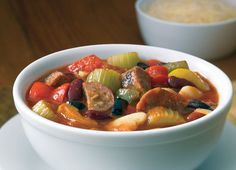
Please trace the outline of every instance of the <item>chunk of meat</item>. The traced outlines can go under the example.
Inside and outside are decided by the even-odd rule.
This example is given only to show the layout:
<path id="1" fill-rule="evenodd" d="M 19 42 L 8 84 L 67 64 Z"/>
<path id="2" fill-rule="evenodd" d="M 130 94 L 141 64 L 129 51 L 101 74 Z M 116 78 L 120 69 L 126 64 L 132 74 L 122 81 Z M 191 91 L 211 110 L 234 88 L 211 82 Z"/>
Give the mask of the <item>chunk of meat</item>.
<path id="1" fill-rule="evenodd" d="M 108 88 L 100 83 L 94 82 L 85 82 L 84 84 L 83 82 L 83 87 L 87 100 L 87 104 L 88 110 L 100 111 L 100 112 L 109 110 L 114 104 L 114 97 L 112 91 Z"/>
<path id="2" fill-rule="evenodd" d="M 69 73 L 65 74 L 64 73 L 59 71 L 55 71 L 45 78 L 45 80 L 44 80 L 47 85 L 55 87 L 59 86 L 65 83 L 67 83 L 73 80 L 73 78 L 72 74 Z"/>
<path id="3" fill-rule="evenodd" d="M 131 69 L 127 71 L 121 75 L 122 79 L 122 87 L 125 88 L 134 88 L 143 94 L 150 89 L 151 89 L 151 80 L 148 74 L 141 68 L 137 66 L 136 66 Z"/>
<path id="4" fill-rule="evenodd" d="M 157 87 L 157 88 L 152 89 L 145 93 L 141 98 L 136 107 L 137 111 L 142 111 L 147 112 L 151 109 L 157 106 L 161 106 L 169 108 L 173 110 L 175 110 L 182 114 L 185 113 L 186 106 L 187 104 L 184 98 L 183 98 L 175 92 L 173 91 L 168 90 L 165 88 L 161 88 Z"/>

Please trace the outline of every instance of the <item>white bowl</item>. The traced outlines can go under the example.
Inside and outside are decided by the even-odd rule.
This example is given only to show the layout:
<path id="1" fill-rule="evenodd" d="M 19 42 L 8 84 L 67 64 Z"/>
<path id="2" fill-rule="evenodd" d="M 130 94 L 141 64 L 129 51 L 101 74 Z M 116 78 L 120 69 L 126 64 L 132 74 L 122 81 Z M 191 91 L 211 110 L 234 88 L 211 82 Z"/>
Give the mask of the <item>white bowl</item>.
<path id="1" fill-rule="evenodd" d="M 202 58 L 208 60 L 210 60 L 222 57 L 228 55 L 236 50 L 236 18 L 220 22 L 215 23 L 203 24 L 189 24 L 173 22 L 158 19 L 147 14 L 145 11 L 150 4 L 151 4 L 153 0 L 137 0 L 135 5 L 138 22 L 141 33 L 145 43 L 149 45 L 156 46 L 173 49 L 191 54 Z M 232 4 L 236 6 L 236 0 L 224 0 Z"/>
<path id="2" fill-rule="evenodd" d="M 14 83 L 13 94 L 16 107 L 22 118 L 22 122 L 26 135 L 36 152 L 47 162 L 56 169 L 61 170 L 74 170 L 78 169 L 89 170 L 142 170 L 146 169 L 151 170 L 157 169 L 166 170 L 189 170 L 198 166 L 209 154 L 216 143 L 221 133 L 225 121 L 226 115 L 230 107 L 232 96 L 232 88 L 231 81 L 223 72 L 213 65 L 199 58 L 183 53 L 166 49 L 148 46 L 138 45 L 112 44 L 110 45 L 97 45 L 74 48 L 54 53 L 40 59 L 27 66 L 19 75 Z M 105 58 L 113 54 L 127 52 L 130 51 L 137 51 L 142 59 L 155 58 L 165 61 L 187 60 L 191 69 L 199 72 L 206 76 L 215 86 L 219 93 L 219 104 L 217 108 L 208 115 L 195 121 L 181 125 L 160 129 L 142 131 L 126 132 L 112 132 L 88 130 L 66 126 L 46 119 L 33 112 L 26 104 L 25 97 L 27 90 L 33 81 L 50 70 L 72 62 L 86 55 L 95 54 L 103 58 Z"/>

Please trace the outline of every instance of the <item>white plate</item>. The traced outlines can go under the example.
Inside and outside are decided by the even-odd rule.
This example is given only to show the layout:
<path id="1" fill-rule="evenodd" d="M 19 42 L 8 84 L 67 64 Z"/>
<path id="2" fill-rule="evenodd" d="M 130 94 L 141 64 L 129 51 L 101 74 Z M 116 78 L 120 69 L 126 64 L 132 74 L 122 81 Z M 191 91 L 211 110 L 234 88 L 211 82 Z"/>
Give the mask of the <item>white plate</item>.
<path id="1" fill-rule="evenodd" d="M 19 114 L 6 123 L 0 130 L 0 169 L 3 170 L 54 170 L 49 167 L 46 163 L 42 161 L 34 151 L 26 138 L 21 125 Z M 222 136 L 216 148 L 210 156 L 197 170 L 236 170 L 236 160 L 235 162 L 236 154 L 236 128 L 231 123 L 227 122 Z"/>

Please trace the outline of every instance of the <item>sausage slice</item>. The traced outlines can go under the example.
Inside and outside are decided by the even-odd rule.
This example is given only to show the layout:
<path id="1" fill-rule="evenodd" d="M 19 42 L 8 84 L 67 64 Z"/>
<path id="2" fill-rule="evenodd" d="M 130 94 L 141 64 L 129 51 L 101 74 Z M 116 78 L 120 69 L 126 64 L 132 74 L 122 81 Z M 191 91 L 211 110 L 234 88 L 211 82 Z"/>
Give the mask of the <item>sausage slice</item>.
<path id="1" fill-rule="evenodd" d="M 83 83 L 83 87 L 86 97 L 88 110 L 102 111 L 106 111 L 110 109 L 114 104 L 114 97 L 112 91 L 108 88 L 100 83 L 94 82 L 85 82 Z"/>
<path id="2" fill-rule="evenodd" d="M 59 71 L 55 71 L 45 78 L 45 80 L 44 80 L 47 85 L 51 86 L 56 87 L 68 82 L 72 81 L 73 79 L 72 75 L 68 74 L 65 74 Z"/>
<path id="3" fill-rule="evenodd" d="M 134 88 L 143 94 L 150 89 L 151 89 L 151 81 L 149 75 L 141 68 L 137 66 L 136 66 L 131 69 L 127 71 L 121 75 L 122 79 L 122 87 L 125 88 Z"/>
<path id="4" fill-rule="evenodd" d="M 173 91 L 167 90 L 169 89 L 161 88 L 157 87 L 157 88 L 152 89 L 145 93 L 141 98 L 136 107 L 137 111 L 142 111 L 146 112 L 152 108 L 156 107 L 157 106 L 161 106 L 165 107 L 170 108 L 179 112 L 179 113 L 183 113 L 185 111 L 186 103 L 184 99 L 179 95 Z"/>

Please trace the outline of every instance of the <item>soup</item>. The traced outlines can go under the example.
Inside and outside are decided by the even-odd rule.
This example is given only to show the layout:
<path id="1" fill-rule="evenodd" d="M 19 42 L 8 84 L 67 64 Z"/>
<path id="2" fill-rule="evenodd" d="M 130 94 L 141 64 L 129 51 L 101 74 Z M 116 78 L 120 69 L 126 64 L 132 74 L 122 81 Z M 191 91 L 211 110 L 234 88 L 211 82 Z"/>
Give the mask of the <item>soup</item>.
<path id="1" fill-rule="evenodd" d="M 95 55 L 90 55 L 82 58 L 69 65 L 63 66 L 47 73 L 33 82 L 26 95 L 26 99 L 29 107 L 36 113 L 49 120 L 66 125 L 74 127 L 94 130 L 113 131 L 128 131 L 145 130 L 169 127 L 178 125 L 190 122 L 205 116 L 215 109 L 218 103 L 218 94 L 213 84 L 209 81 L 201 74 L 190 69 L 186 61 L 178 61 L 165 63 L 156 59 L 142 60 L 136 52 L 130 52 L 122 54 L 114 55 L 104 60 Z"/>

